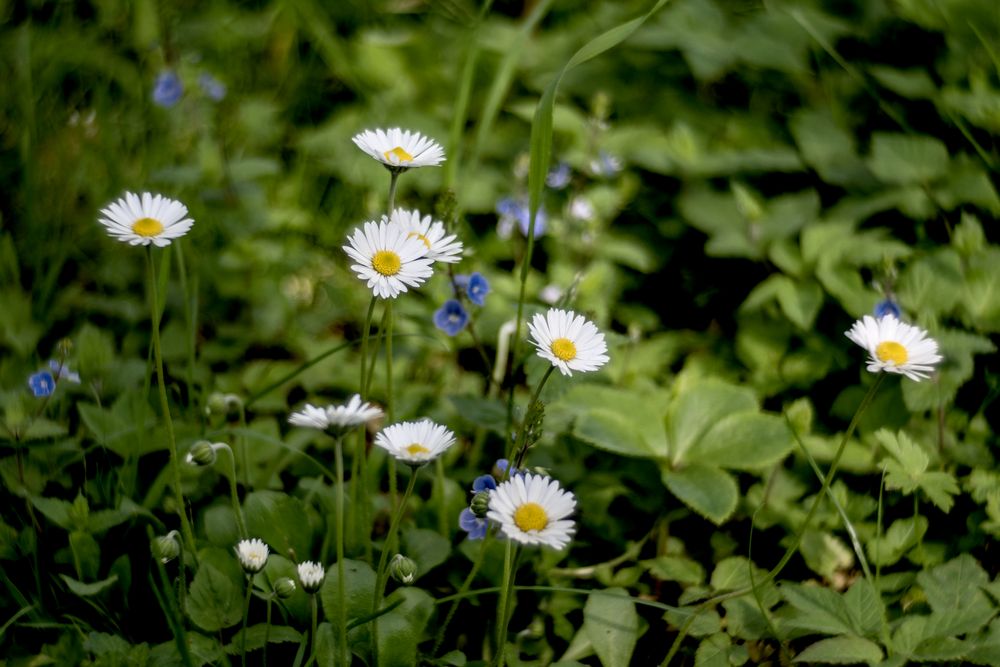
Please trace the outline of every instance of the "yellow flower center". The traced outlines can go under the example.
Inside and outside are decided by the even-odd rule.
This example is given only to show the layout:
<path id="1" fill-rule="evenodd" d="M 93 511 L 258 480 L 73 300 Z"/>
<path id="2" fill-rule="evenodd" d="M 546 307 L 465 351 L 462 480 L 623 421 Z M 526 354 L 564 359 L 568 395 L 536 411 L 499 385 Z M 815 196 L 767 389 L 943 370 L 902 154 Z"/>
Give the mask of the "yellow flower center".
<path id="1" fill-rule="evenodd" d="M 908 353 L 905 347 L 898 342 L 890 341 L 886 341 L 879 344 L 876 349 L 876 355 L 881 362 L 891 362 L 897 366 L 904 364 L 908 359 Z"/>
<path id="2" fill-rule="evenodd" d="M 544 530 L 548 522 L 548 518 L 544 509 L 541 505 L 533 502 L 529 502 L 520 506 L 514 513 L 514 522 L 523 532 Z"/>
<path id="3" fill-rule="evenodd" d="M 393 162 L 392 157 L 389 156 L 395 156 L 398 163 L 409 162 L 413 161 L 413 156 L 411 155 L 401 147 L 398 146 L 383 153 L 387 161 Z"/>
<path id="4" fill-rule="evenodd" d="M 424 235 L 416 232 L 411 232 L 406 236 L 409 238 L 416 237 L 424 243 L 428 250 L 431 248 L 431 243 L 428 238 Z"/>
<path id="5" fill-rule="evenodd" d="M 401 266 L 401 261 L 399 255 L 392 251 L 386 250 L 377 251 L 372 259 L 372 267 L 379 273 L 384 276 L 392 276 L 400 272 Z"/>
<path id="6" fill-rule="evenodd" d="M 577 352 L 575 344 L 570 340 L 566 338 L 558 338 L 551 343 L 551 352 L 558 358 L 564 361 L 568 361 L 573 360 L 576 356 Z"/>
<path id="7" fill-rule="evenodd" d="M 431 452 L 429 449 L 418 443 L 414 443 L 406 447 L 405 451 L 412 455 L 423 454 Z"/>
<path id="8" fill-rule="evenodd" d="M 155 237 L 162 233 L 164 229 L 162 223 L 155 219 L 147 217 L 143 217 L 135 221 L 132 226 L 132 231 L 141 236 L 146 237 Z"/>

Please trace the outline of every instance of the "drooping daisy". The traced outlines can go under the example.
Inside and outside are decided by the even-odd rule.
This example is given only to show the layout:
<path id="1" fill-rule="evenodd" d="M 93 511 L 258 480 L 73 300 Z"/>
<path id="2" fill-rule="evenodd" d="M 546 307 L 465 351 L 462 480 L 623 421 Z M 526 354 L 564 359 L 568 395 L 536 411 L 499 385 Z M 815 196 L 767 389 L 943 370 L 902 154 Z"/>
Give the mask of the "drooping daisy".
<path id="1" fill-rule="evenodd" d="M 193 220 L 187 217 L 188 209 L 181 203 L 158 194 L 144 193 L 140 196 L 126 191 L 125 196 L 113 202 L 101 211 L 102 216 L 99 221 L 106 229 L 109 235 L 131 245 L 148 245 L 152 243 L 158 247 L 164 247 L 188 232 L 193 224 Z"/>
<path id="2" fill-rule="evenodd" d="M 380 222 L 365 222 L 363 229 L 356 229 L 348 239 L 350 244 L 342 247 L 356 263 L 351 266 L 360 279 L 367 281 L 367 285 L 379 298 L 394 298 L 411 287 L 417 287 L 433 274 L 432 260 L 426 257 L 428 247 L 416 237 L 409 237 L 398 225 L 392 225 L 384 216 Z"/>
<path id="3" fill-rule="evenodd" d="M 376 436 L 374 444 L 386 450 L 399 461 L 416 466 L 425 464 L 437 458 L 455 443 L 455 436 L 449 429 L 428 419 L 394 424 L 384 429 Z"/>
<path id="4" fill-rule="evenodd" d="M 427 258 L 440 262 L 451 263 L 458 262 L 461 258 L 463 245 L 460 241 L 456 241 L 456 235 L 447 235 L 443 222 L 436 221 L 429 215 L 421 217 L 419 211 L 397 208 L 392 213 L 390 221 L 401 228 L 407 236 L 416 238 L 423 242 L 427 249 Z"/>
<path id="5" fill-rule="evenodd" d="M 529 545 L 542 544 L 561 550 L 568 544 L 574 531 L 574 521 L 568 518 L 575 509 L 576 502 L 573 493 L 561 489 L 557 481 L 547 477 L 528 473 L 522 476 L 515 476 L 500 484 L 490 494 L 488 519 L 498 524 L 504 535 L 520 543 Z"/>
<path id="6" fill-rule="evenodd" d="M 342 405 L 319 407 L 307 404 L 299 411 L 291 414 L 288 421 L 293 425 L 324 430 L 345 430 L 366 423 L 383 415 L 382 410 L 366 402 L 361 401 L 360 395 L 354 394 L 346 404 Z"/>
<path id="7" fill-rule="evenodd" d="M 319 590 L 323 583 L 325 576 L 325 571 L 322 565 L 311 561 L 305 561 L 297 565 L 297 572 L 303 588 L 306 592 L 312 594 Z"/>
<path id="8" fill-rule="evenodd" d="M 605 339 L 594 324 L 574 312 L 557 309 L 550 309 L 544 314 L 536 314 L 528 325 L 532 343 L 537 347 L 537 354 L 557 367 L 563 375 L 571 376 L 573 371 L 595 371 L 609 361 Z"/>
<path id="9" fill-rule="evenodd" d="M 397 128 L 366 130 L 353 137 L 353 141 L 357 146 L 391 170 L 404 170 L 409 168 L 427 166 L 437 166 L 445 160 L 443 148 L 435 141 L 417 132 Z"/>
<path id="10" fill-rule="evenodd" d="M 878 319 L 866 315 L 852 326 L 845 334 L 851 340 L 868 351 L 870 357 L 868 361 L 867 370 L 874 373 L 883 371 L 905 375 L 916 382 L 926 378 L 942 358 L 938 353 L 938 343 L 927 336 L 927 332 L 920 328 L 900 321 L 890 313 Z"/>
<path id="11" fill-rule="evenodd" d="M 235 548 L 240 563 L 246 573 L 253 574 L 261 571 L 266 564 L 269 552 L 267 545 L 259 538 L 241 540 Z"/>

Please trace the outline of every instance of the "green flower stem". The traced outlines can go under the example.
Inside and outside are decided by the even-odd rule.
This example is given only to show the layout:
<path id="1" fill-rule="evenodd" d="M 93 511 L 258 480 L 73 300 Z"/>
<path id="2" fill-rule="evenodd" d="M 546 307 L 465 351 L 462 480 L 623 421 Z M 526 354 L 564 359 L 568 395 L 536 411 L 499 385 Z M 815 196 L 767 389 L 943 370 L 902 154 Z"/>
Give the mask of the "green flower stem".
<path id="1" fill-rule="evenodd" d="M 513 593 L 514 577 L 515 573 L 514 564 L 514 545 L 512 541 L 508 540 L 505 551 L 503 582 L 498 601 L 496 622 L 497 630 L 496 642 L 497 650 L 492 663 L 496 667 L 503 667 L 505 656 L 505 649 L 508 624 L 508 616 L 509 600 Z"/>
<path id="2" fill-rule="evenodd" d="M 398 178 L 401 170 L 394 168 L 389 168 L 390 174 L 390 183 L 388 195 L 388 207 L 387 214 L 390 218 L 394 209 L 397 184 Z"/>
<path id="3" fill-rule="evenodd" d="M 390 546 L 394 541 L 397 532 L 409 498 L 414 488 L 417 475 L 417 469 L 411 468 L 410 478 L 402 499 L 393 515 L 380 557 L 377 573 L 373 604 L 373 614 L 378 613 L 382 603 L 385 588 L 387 581 L 387 565 Z M 376 618 L 372 621 L 371 638 L 371 645 L 373 664 L 378 665 L 377 649 L 378 645 L 378 619 Z M 390 459 L 390 466 L 394 460 L 394 459 Z"/>
<path id="4" fill-rule="evenodd" d="M 372 549 L 369 537 L 366 533 L 370 529 L 368 472 L 366 444 L 366 428 L 359 429 L 355 457 L 358 468 L 358 476 L 352 476 L 351 498 L 352 506 L 356 510 L 352 512 L 352 520 L 355 524 L 353 534 L 358 544 L 364 545 L 367 562 L 372 562 Z M 377 299 L 374 293 L 370 301 L 362 331 L 359 393 L 362 401 L 367 399 L 368 369 L 367 363 L 368 355 L 368 345 L 372 320 Z"/>
<path id="5" fill-rule="evenodd" d="M 511 343 L 511 354 L 510 377 L 513 378 L 517 369 L 519 344 L 521 335 L 524 306 L 526 298 L 526 287 L 534 246 L 534 241 L 538 209 L 529 212 L 530 218 L 526 250 L 521 262 L 520 283 L 514 336 Z M 505 432 L 509 432 L 513 419 L 513 413 L 515 386 L 511 381 L 508 395 L 507 416 Z"/>
<path id="6" fill-rule="evenodd" d="M 527 430 L 528 424 L 527 417 L 538 402 L 542 391 L 547 381 L 554 371 L 556 367 L 552 364 L 546 371 L 537 386 L 530 399 L 524 414 L 524 419 L 519 429 L 517 437 L 514 444 L 514 450 L 512 455 L 508 456 L 509 465 L 507 470 L 504 474 L 504 480 L 509 476 L 509 472 L 512 467 L 520 467 L 527 452 Z"/>
<path id="7" fill-rule="evenodd" d="M 446 480 L 443 458 L 439 457 L 435 462 L 435 485 L 437 493 L 438 507 L 438 523 L 439 533 L 446 538 L 450 536 L 449 523 L 447 515 Z"/>
<path id="8" fill-rule="evenodd" d="M 185 346 L 188 360 L 186 383 L 187 382 L 189 407 L 194 401 L 194 378 L 196 355 L 195 335 L 196 325 L 196 295 L 190 291 L 183 247 L 183 239 L 176 239 L 175 244 L 178 263 L 178 274 L 182 292 L 184 296 L 184 306 L 183 310 L 185 326 Z"/>
<path id="9" fill-rule="evenodd" d="M 159 299 L 157 287 L 157 279 L 151 246 L 147 246 L 146 254 L 150 295 L 151 317 L 151 327 L 160 401 L 167 433 L 170 450 L 170 464 L 172 469 L 178 514 L 180 518 L 182 533 L 192 554 L 196 553 L 196 545 L 192 529 L 187 517 L 181 482 L 180 462 L 172 422 L 166 388 L 159 331 L 160 321 Z"/>
<path id="10" fill-rule="evenodd" d="M 386 414 L 388 423 L 392 424 L 394 420 L 393 381 L 393 365 L 392 332 L 394 321 L 392 305 L 393 300 L 386 300 L 385 309 L 385 337 L 386 359 Z M 395 505 L 398 495 L 396 472 L 394 461 L 391 457 L 386 457 L 390 499 Z M 391 548 L 391 543 L 386 543 L 386 550 Z"/>
<path id="11" fill-rule="evenodd" d="M 220 443 L 229 454 L 230 468 L 230 473 L 228 476 L 231 500 L 234 513 L 241 539 L 248 539 L 249 536 L 244 519 L 241 505 L 238 494 L 236 477 L 237 473 L 236 468 L 236 458 L 235 454 L 230 446 L 224 443 Z"/>
<path id="12" fill-rule="evenodd" d="M 454 597 L 445 618 L 437 634 L 431 656 L 437 656 L 438 652 L 443 641 L 448 627 L 456 612 L 459 605 L 469 590 L 473 581 L 484 561 L 488 545 L 493 535 L 488 531 L 481 543 L 479 553 L 457 594 Z"/>
<path id="13" fill-rule="evenodd" d="M 182 616 L 186 613 L 186 578 L 184 541 L 175 529 L 167 533 L 167 537 L 173 537 L 177 543 L 180 550 L 178 556 L 178 594 L 179 606 Z"/>
<path id="14" fill-rule="evenodd" d="M 247 583 L 247 588 L 244 605 L 244 610 L 242 626 L 241 649 L 241 663 L 243 667 L 246 667 L 246 646 L 247 626 L 251 596 L 253 584 L 253 575 L 246 575 Z"/>
<path id="15" fill-rule="evenodd" d="M 337 486 L 335 500 L 336 524 L 336 557 L 338 577 L 337 593 L 338 597 L 338 639 L 340 655 L 340 664 L 347 665 L 347 657 L 344 653 L 347 648 L 347 625 L 346 606 L 344 528 L 344 467 L 342 437 L 337 437 L 335 441 L 335 467 L 337 478 Z M 313 595 L 313 652 L 315 656 L 315 643 L 316 609 L 315 595 Z"/>
<path id="16" fill-rule="evenodd" d="M 273 593 L 267 598 L 266 609 L 266 613 L 265 634 L 264 639 L 262 661 L 263 667 L 266 667 L 267 663 L 267 652 L 269 640 L 269 633 L 271 624 L 272 608 L 272 603 L 275 593 Z"/>
<path id="17" fill-rule="evenodd" d="M 318 606 L 315 593 L 310 594 L 311 617 L 310 652 L 311 652 L 309 664 L 315 663 L 319 660 L 316 651 L 317 639 L 318 613 Z"/>
<path id="18" fill-rule="evenodd" d="M 248 455 L 248 450 L 249 446 L 246 438 L 241 435 L 237 435 L 237 446 L 240 450 L 241 460 L 241 466 L 243 470 L 244 484 L 245 490 L 249 493 L 250 487 L 250 473 Z M 239 422 L 242 432 L 247 430 L 246 412 L 244 404 L 241 400 L 239 403 Z"/>

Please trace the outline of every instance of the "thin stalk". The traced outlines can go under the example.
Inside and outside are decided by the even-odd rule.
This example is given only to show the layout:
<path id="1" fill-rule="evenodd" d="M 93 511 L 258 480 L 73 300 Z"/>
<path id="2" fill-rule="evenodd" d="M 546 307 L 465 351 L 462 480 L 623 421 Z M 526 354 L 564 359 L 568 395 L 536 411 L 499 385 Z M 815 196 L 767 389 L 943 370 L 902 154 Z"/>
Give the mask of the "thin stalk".
<path id="1" fill-rule="evenodd" d="M 264 642 L 262 659 L 263 667 L 266 667 L 267 663 L 267 651 L 268 647 L 272 613 L 272 604 L 274 593 L 273 593 L 267 598 L 266 611 L 266 618 Z"/>
<path id="2" fill-rule="evenodd" d="M 315 593 L 310 594 L 311 612 L 311 632 L 310 637 L 311 651 L 310 664 L 316 662 L 318 658 L 316 650 L 317 639 L 318 611 L 318 606 Z M 343 604 L 342 599 L 340 604 Z M 343 666 L 345 663 L 341 663 Z"/>
<path id="3" fill-rule="evenodd" d="M 385 332 L 386 364 L 386 416 L 390 424 L 394 422 L 393 379 L 393 365 L 392 332 L 394 321 L 392 305 L 392 300 L 387 300 L 385 306 L 384 326 Z M 392 457 L 386 457 L 389 492 L 392 503 L 395 504 L 398 496 L 396 469 Z M 391 543 L 387 543 L 386 548 L 388 549 L 392 547 Z"/>
<path id="4" fill-rule="evenodd" d="M 398 170 L 390 168 L 390 183 L 388 197 L 388 208 L 387 215 L 391 217 L 394 207 L 395 197 L 397 185 L 398 177 L 401 172 Z"/>
<path id="5" fill-rule="evenodd" d="M 195 354 L 196 349 L 195 342 L 195 296 L 190 292 L 182 239 L 178 239 L 175 243 L 178 266 L 178 274 L 182 292 L 184 296 L 184 306 L 183 310 L 185 326 L 185 346 L 187 354 L 187 369 L 186 379 L 188 390 L 189 407 L 194 401 L 194 388 Z"/>
<path id="6" fill-rule="evenodd" d="M 236 444 L 240 451 L 244 480 L 243 479 L 244 487 L 248 493 L 250 489 L 249 478 L 248 443 L 246 438 L 238 435 Z M 246 413 L 244 404 L 241 400 L 239 403 L 239 422 L 241 430 L 247 431 Z"/>
<path id="7" fill-rule="evenodd" d="M 449 526 L 447 514 L 446 489 L 446 479 L 443 458 L 439 457 L 435 462 L 435 486 L 437 491 L 438 507 L 438 523 L 439 533 L 445 537 L 449 537 Z"/>
<path id="8" fill-rule="evenodd" d="M 508 600 L 512 593 L 514 574 L 514 545 L 512 541 L 508 540 L 505 551 L 503 582 L 498 601 L 497 614 L 497 634 L 496 638 L 497 650 L 492 663 L 495 667 L 503 667 L 505 656 L 505 649 L 508 624 Z"/>
<path id="9" fill-rule="evenodd" d="M 512 455 L 507 457 L 510 464 L 504 475 L 505 480 L 509 476 L 509 472 L 512 467 L 520 467 L 527 452 L 527 429 L 528 425 L 527 418 L 538 401 L 543 388 L 555 369 L 555 366 L 550 366 L 546 371 L 536 387 L 530 399 L 525 412 L 525 416 L 519 429 L 517 437 L 514 444 L 514 451 Z"/>
<path id="10" fill-rule="evenodd" d="M 247 626 L 252 588 L 252 575 L 247 575 L 247 588 L 244 605 L 244 610 L 242 627 L 241 648 L 241 663 L 243 667 L 246 667 L 246 646 Z"/>
<path id="11" fill-rule="evenodd" d="M 366 446 L 366 429 L 362 428 L 359 432 L 356 450 L 356 457 L 359 469 L 357 476 L 352 484 L 352 507 L 356 508 L 352 513 L 352 519 L 356 522 L 355 531 L 355 538 L 359 544 L 364 545 L 367 561 L 371 563 L 373 557 L 371 543 L 368 535 L 363 532 L 367 527 L 370 531 L 368 465 Z M 362 332 L 360 377 L 359 392 L 363 402 L 367 397 L 368 369 L 367 362 L 370 331 L 377 298 L 373 293 L 367 312 Z"/>
<path id="12" fill-rule="evenodd" d="M 220 449 L 224 449 L 229 453 L 230 469 L 230 474 L 228 478 L 231 499 L 234 513 L 241 539 L 248 539 L 249 535 L 244 521 L 242 509 L 238 494 L 236 478 L 236 457 L 231 447 L 225 445 Z"/>
<path id="13" fill-rule="evenodd" d="M 192 554 L 195 553 L 196 547 L 193 532 L 187 517 L 181 482 L 180 462 L 174 432 L 166 389 L 159 331 L 160 322 L 159 299 L 157 287 L 157 278 L 152 253 L 152 247 L 148 245 L 146 254 L 150 295 L 152 337 L 160 400 L 163 417 L 167 431 L 170 450 L 170 460 L 176 497 L 177 509 L 180 518 L 182 533 Z"/>
<path id="14" fill-rule="evenodd" d="M 347 647 L 347 625 L 346 606 L 344 528 L 344 467 L 342 437 L 337 437 L 335 443 L 335 467 L 337 478 L 337 486 L 335 500 L 336 524 L 336 554 L 338 578 L 337 594 L 338 598 L 338 639 L 341 665 L 347 665 L 347 657 L 344 653 Z M 315 640 L 316 608 L 315 595 L 313 595 L 313 642 L 315 655 Z"/>
<path id="15" fill-rule="evenodd" d="M 511 358 L 510 379 L 512 379 L 517 370 L 518 358 L 518 351 L 520 340 L 524 306 L 526 298 L 526 286 L 533 252 L 538 209 L 529 211 L 530 219 L 526 250 L 521 263 L 519 293 L 515 323 L 515 332 L 511 344 Z M 511 380 L 508 395 L 507 415 L 505 432 L 509 432 L 513 419 L 513 412 L 515 385 Z"/>
<path id="16" fill-rule="evenodd" d="M 488 532 L 481 544 L 480 551 L 478 555 L 458 592 L 452 601 L 444 621 L 437 634 L 431 656 L 437 656 L 438 652 L 443 641 L 448 627 L 456 612 L 460 603 L 469 590 L 473 581 L 484 561 L 487 547 L 492 535 Z"/>

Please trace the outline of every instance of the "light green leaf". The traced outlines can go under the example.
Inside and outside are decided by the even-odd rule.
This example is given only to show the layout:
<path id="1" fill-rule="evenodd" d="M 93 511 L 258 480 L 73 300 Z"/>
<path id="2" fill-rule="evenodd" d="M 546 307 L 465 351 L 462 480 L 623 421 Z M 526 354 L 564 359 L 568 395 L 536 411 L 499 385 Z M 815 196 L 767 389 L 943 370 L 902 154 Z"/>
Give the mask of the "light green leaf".
<path id="1" fill-rule="evenodd" d="M 681 556 L 674 556 L 664 555 L 651 560 L 643 561 L 641 564 L 648 568 L 651 575 L 661 580 L 668 581 L 676 581 L 684 584 L 697 585 L 703 583 L 705 579 L 705 571 L 701 564 L 694 560 Z"/>
<path id="2" fill-rule="evenodd" d="M 778 302 L 787 318 L 802 331 L 811 330 L 824 300 L 824 295 L 820 285 L 811 280 L 801 281 L 795 281 L 787 277 L 778 285 L 777 296 Z"/>
<path id="3" fill-rule="evenodd" d="M 665 470 L 662 474 L 663 483 L 675 496 L 691 508 L 717 525 L 721 525 L 735 511 L 739 497 L 738 485 L 731 475 L 717 467 L 705 464 L 694 463 L 678 470 Z"/>
<path id="4" fill-rule="evenodd" d="M 771 465 L 786 456 L 794 447 L 794 442 L 785 421 L 774 415 L 744 412 L 725 416 L 709 428 L 688 453 L 689 460 L 735 469 L 755 469 Z"/>
<path id="5" fill-rule="evenodd" d="M 113 575 L 101 581 L 90 583 L 81 582 L 69 577 L 64 574 L 60 574 L 60 576 L 72 592 L 81 597 L 88 597 L 96 595 L 110 588 L 118 579 L 117 575 Z"/>
<path id="6" fill-rule="evenodd" d="M 851 634 L 858 632 L 858 628 L 854 625 L 845 600 L 841 595 L 830 589 L 818 586 L 784 583 L 780 588 L 781 594 L 797 612 L 789 617 L 785 624 L 789 627 L 826 635 Z"/>
<path id="7" fill-rule="evenodd" d="M 401 600 L 401 604 L 379 618 L 378 665 L 416 665 L 417 646 L 422 639 L 426 627 L 434 608 L 433 598 L 423 589 L 403 587 L 396 590 L 385 600 L 384 605 L 388 607 Z"/>
<path id="8" fill-rule="evenodd" d="M 268 644 L 279 643 L 293 643 L 302 641 L 302 634 L 292 627 L 280 625 L 272 625 L 268 628 L 266 624 L 257 624 L 247 628 L 245 646 L 248 653 L 253 650 L 258 650 L 264 647 L 266 635 Z M 233 635 L 231 642 L 224 647 L 225 652 L 230 655 L 240 655 L 243 645 L 243 632 L 242 628 Z"/>
<path id="9" fill-rule="evenodd" d="M 623 588 L 608 588 L 601 594 L 588 596 L 584 611 L 584 631 L 587 635 L 603 665 L 610 667 L 628 667 L 639 634 L 639 618 L 633 601 Z"/>
<path id="10" fill-rule="evenodd" d="M 793 661 L 804 663 L 837 664 L 872 663 L 881 661 L 883 657 L 882 649 L 875 642 L 854 636 L 842 636 L 824 639 L 809 646 L 796 657 Z"/>
<path id="11" fill-rule="evenodd" d="M 308 554 L 312 539 L 311 528 L 302 502 L 296 498 L 274 491 L 265 490 L 252 492 L 246 496 L 244 503 L 247 527 L 250 534 L 259 537 L 275 552 L 294 560 L 300 559 L 304 554 Z"/>
<path id="12" fill-rule="evenodd" d="M 874 535 L 867 543 L 867 549 L 870 563 L 877 565 L 891 565 L 895 563 L 920 540 L 927 530 L 928 520 L 922 516 L 917 516 L 897 520 L 893 522 L 887 531 L 881 537 L 880 542 Z"/>
<path id="13" fill-rule="evenodd" d="M 665 453 L 662 449 L 658 452 L 644 439 L 637 426 L 635 420 L 626 415 L 616 411 L 595 409 L 579 417 L 573 426 L 573 434 L 581 440 L 606 451 L 625 456 L 647 458 L 661 456 Z"/>
<path id="14" fill-rule="evenodd" d="M 695 655 L 695 667 L 731 667 L 729 660 L 729 654 L 731 646 L 731 640 L 728 634 L 723 633 L 719 633 L 708 637 L 702 641 L 699 645 Z"/>
<path id="15" fill-rule="evenodd" d="M 859 579 L 848 590 L 843 597 L 854 628 L 862 636 L 873 637 L 878 633 L 881 626 L 882 612 L 882 603 L 873 585 L 866 579 Z"/>
<path id="16" fill-rule="evenodd" d="M 685 460 L 689 449 L 715 424 L 725 416 L 736 413 L 757 411 L 758 407 L 756 396 L 751 389 L 737 386 L 715 379 L 708 379 L 700 382 L 684 390 L 671 404 L 667 419 L 671 459 L 676 464 Z"/>
<path id="17" fill-rule="evenodd" d="M 871 155 L 867 162 L 868 166 L 879 179 L 887 183 L 903 184 L 928 182 L 947 173 L 949 157 L 947 149 L 941 141 L 929 136 L 916 136 L 904 134 L 874 133 L 872 143 Z"/>
<path id="18" fill-rule="evenodd" d="M 986 624 L 995 615 L 994 605 L 980 588 L 989 582 L 987 574 L 975 559 L 966 553 L 932 569 L 920 572 L 917 576 L 917 582 L 923 588 L 933 612 L 931 626 L 934 636 L 943 637 L 974 632 Z"/>

